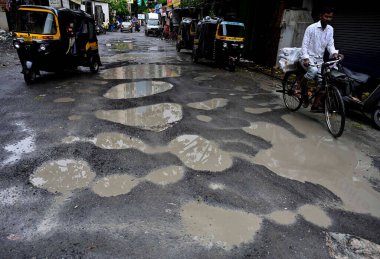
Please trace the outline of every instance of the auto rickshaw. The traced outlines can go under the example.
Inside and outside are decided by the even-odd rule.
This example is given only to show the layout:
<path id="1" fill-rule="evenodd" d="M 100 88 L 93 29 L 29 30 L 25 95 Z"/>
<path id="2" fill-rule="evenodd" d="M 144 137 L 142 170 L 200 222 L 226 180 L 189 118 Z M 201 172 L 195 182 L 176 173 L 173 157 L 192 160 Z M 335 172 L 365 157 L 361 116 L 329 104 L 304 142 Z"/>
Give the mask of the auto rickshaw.
<path id="1" fill-rule="evenodd" d="M 177 53 L 181 51 L 181 49 L 185 49 L 192 50 L 193 48 L 194 38 L 196 34 L 197 19 L 187 18 L 183 18 L 180 24 L 178 33 L 177 37 L 176 46 Z"/>
<path id="2" fill-rule="evenodd" d="M 197 35 L 195 36 L 192 57 L 193 62 L 197 62 L 199 58 L 204 58 L 215 61 L 217 65 L 224 67 L 228 66 L 230 71 L 234 71 L 237 63 L 239 62 L 244 47 L 245 31 L 245 27 L 243 23 L 238 22 L 224 21 L 223 19 L 206 17 L 206 18 L 199 22 L 197 26 Z"/>
<path id="3" fill-rule="evenodd" d="M 22 70 L 26 84 L 34 83 L 37 75 L 40 75 L 40 71 L 55 72 L 61 71 L 68 68 L 74 69 L 78 66 L 85 66 L 89 67 L 92 73 L 97 73 L 101 64 L 98 49 L 98 45 L 95 28 L 95 21 L 91 16 L 82 11 L 74 11 L 66 8 L 56 9 L 50 7 L 42 6 L 21 5 L 18 9 L 16 17 L 13 44 L 18 54 L 22 66 Z"/>

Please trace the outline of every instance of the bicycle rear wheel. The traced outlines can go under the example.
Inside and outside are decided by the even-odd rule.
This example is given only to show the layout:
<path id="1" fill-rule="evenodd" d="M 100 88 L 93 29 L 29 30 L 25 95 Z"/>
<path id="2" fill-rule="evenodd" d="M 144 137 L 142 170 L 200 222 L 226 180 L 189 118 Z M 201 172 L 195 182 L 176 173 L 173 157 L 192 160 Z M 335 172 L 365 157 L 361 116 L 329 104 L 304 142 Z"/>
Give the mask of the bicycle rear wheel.
<path id="1" fill-rule="evenodd" d="M 301 107 L 302 103 L 302 98 L 299 98 L 301 97 L 295 95 L 295 90 L 297 79 L 297 74 L 294 72 L 289 72 L 285 74 L 283 81 L 283 99 L 286 107 L 291 111 L 296 111 Z"/>
<path id="2" fill-rule="evenodd" d="M 335 86 L 330 86 L 327 91 L 325 97 L 325 118 L 328 129 L 332 136 L 336 138 L 341 136 L 344 130 L 345 124 L 345 110 L 343 100 L 339 91 Z"/>

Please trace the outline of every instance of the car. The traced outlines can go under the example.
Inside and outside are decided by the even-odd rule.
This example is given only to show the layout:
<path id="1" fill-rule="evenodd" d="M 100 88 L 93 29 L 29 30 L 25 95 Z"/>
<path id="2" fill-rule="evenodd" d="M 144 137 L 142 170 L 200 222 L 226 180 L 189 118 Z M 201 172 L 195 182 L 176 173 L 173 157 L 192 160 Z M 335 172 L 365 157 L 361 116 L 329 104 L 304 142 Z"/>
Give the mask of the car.
<path id="1" fill-rule="evenodd" d="M 120 30 L 122 32 L 132 32 L 132 23 L 130 22 L 122 22 Z"/>

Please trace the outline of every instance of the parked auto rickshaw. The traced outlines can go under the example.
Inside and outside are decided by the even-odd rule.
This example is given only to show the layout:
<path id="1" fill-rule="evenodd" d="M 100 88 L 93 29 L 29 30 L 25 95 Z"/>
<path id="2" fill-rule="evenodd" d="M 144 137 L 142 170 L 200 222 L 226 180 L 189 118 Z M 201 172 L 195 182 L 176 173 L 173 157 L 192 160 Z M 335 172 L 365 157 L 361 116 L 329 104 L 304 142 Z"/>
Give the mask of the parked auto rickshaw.
<path id="1" fill-rule="evenodd" d="M 98 45 L 95 28 L 95 23 L 91 16 L 81 11 L 75 11 L 64 8 L 59 9 L 43 6 L 35 6 L 23 5 L 18 8 L 14 33 L 13 45 L 17 51 L 22 67 L 22 71 L 26 83 L 33 83 L 41 71 L 54 72 L 61 71 L 67 68 L 75 68 L 78 66 L 86 66 L 90 68 L 91 72 L 97 73 L 101 64 L 98 49 Z"/>
<path id="2" fill-rule="evenodd" d="M 185 49 L 192 50 L 193 48 L 194 38 L 196 35 L 196 31 L 197 21 L 196 19 L 188 18 L 183 18 L 183 19 L 180 24 L 178 34 L 177 36 L 176 49 L 180 53 L 181 49 Z"/>
<path id="3" fill-rule="evenodd" d="M 199 58 L 204 58 L 215 61 L 217 65 L 224 67 L 228 66 L 229 70 L 234 72 L 236 64 L 239 62 L 244 47 L 245 27 L 243 23 L 237 22 L 224 21 L 223 19 L 214 19 L 207 17 L 199 22 L 197 28 L 197 35 L 195 36 L 192 56 L 193 62 L 197 62 Z"/>

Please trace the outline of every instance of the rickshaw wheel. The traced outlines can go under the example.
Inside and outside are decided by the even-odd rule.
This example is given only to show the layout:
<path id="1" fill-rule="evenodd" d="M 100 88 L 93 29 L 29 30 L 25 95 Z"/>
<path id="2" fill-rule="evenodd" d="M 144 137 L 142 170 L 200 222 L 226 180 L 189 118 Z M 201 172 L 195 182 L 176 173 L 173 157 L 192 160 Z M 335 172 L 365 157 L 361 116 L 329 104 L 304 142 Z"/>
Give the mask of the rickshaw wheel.
<path id="1" fill-rule="evenodd" d="M 28 70 L 28 71 L 24 73 L 24 80 L 28 85 L 34 83 L 36 79 L 36 72 L 33 70 Z"/>
<path id="2" fill-rule="evenodd" d="M 99 69 L 99 62 L 94 58 L 91 59 L 90 67 L 90 71 L 93 73 L 98 73 Z"/>
<path id="3" fill-rule="evenodd" d="M 375 125 L 379 130 L 380 128 L 380 107 L 378 107 L 372 114 L 372 120 L 375 124 Z"/>

